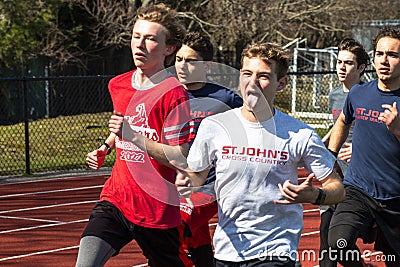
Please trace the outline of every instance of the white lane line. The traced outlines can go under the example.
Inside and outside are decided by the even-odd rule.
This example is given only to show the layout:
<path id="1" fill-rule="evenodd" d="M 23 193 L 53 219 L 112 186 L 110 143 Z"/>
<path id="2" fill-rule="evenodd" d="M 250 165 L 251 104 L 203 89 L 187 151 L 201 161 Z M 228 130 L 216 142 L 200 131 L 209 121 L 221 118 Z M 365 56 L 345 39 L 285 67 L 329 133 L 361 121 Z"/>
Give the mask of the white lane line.
<path id="1" fill-rule="evenodd" d="M 19 255 L 4 258 L 0 258 L 0 262 L 3 261 L 11 260 L 15 259 L 19 259 L 32 256 L 47 254 L 56 252 L 70 250 L 79 248 L 79 245 L 75 245 L 77 246 L 73 246 L 61 248 L 50 250 L 40 251 L 32 253 Z M 134 267 L 145 267 L 149 265 L 146 263 L 142 264 L 131 266 Z"/>
<path id="2" fill-rule="evenodd" d="M 13 178 L 16 180 L 14 181 L 0 181 L 0 187 L 5 186 L 16 185 L 32 183 L 48 182 L 60 180 L 92 180 L 100 178 L 102 179 L 106 179 L 105 174 L 99 174 L 101 175 L 81 176 L 57 177 L 51 178 L 36 179 L 32 178 L 33 179 L 19 181 L 18 178 Z"/>
<path id="3" fill-rule="evenodd" d="M 67 222 L 63 222 L 50 224 L 42 225 L 38 226 L 21 228 L 10 230 L 0 231 L 0 234 L 4 234 L 9 233 L 23 231 L 31 230 L 35 230 L 40 228 L 44 228 L 56 226 L 71 224 L 77 223 L 86 222 L 89 220 L 87 219 L 82 219 L 84 220 L 79 220 Z"/>
<path id="4" fill-rule="evenodd" d="M 4 198 L 15 197 L 33 195 L 42 194 L 55 193 L 72 191 L 87 190 L 85 189 L 100 188 L 104 186 L 102 185 L 97 185 L 99 186 L 94 186 L 82 187 L 74 188 L 62 189 L 43 191 L 31 192 L 27 193 L 13 194 L 0 196 L 0 198 Z"/>
<path id="5" fill-rule="evenodd" d="M 314 209 L 312 209 L 304 210 L 303 213 L 314 212 L 318 211 L 319 213 L 320 209 L 318 208 Z"/>
<path id="6" fill-rule="evenodd" d="M 58 204 L 43 206 L 28 208 L 24 208 L 20 209 L 10 210 L 0 211 L 0 214 L 15 212 L 26 211 L 36 210 L 40 209 L 44 209 L 49 208 L 66 206 L 77 205 L 92 203 L 94 203 L 98 201 L 99 200 L 92 200 L 90 201 L 85 201 L 68 203 Z"/>
<path id="7" fill-rule="evenodd" d="M 42 251 L 26 254 L 14 256 L 4 258 L 0 258 L 0 261 L 4 261 L 9 260 L 22 258 L 32 256 L 44 254 L 67 250 L 79 248 L 79 246 L 72 246 L 70 247 L 61 248 L 50 250 Z"/>
<path id="8" fill-rule="evenodd" d="M 22 217 L 6 216 L 0 216 L 0 218 L 9 219 L 23 220 L 34 221 L 44 222 L 51 223 L 60 223 L 61 221 L 46 220 L 40 219 L 30 218 Z"/>
<path id="9" fill-rule="evenodd" d="M 302 233 L 301 236 L 307 236 L 317 234 L 321 232 L 319 231 L 314 231 L 312 232 Z"/>

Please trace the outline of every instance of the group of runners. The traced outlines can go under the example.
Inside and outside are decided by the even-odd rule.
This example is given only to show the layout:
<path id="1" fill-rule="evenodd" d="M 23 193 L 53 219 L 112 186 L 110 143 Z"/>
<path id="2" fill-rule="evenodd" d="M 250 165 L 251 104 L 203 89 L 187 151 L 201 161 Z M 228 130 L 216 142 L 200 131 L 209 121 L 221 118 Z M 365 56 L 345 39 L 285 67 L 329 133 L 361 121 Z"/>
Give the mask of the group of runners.
<path id="1" fill-rule="evenodd" d="M 110 177 L 105 183 L 98 202 L 93 209 L 81 238 L 76 266 L 102 266 L 123 247 L 134 239 L 139 245 L 150 266 L 170 267 L 189 266 L 296 266 L 293 251 L 297 251 L 303 224 L 302 202 L 321 206 L 321 266 L 366 266 L 362 259 L 339 257 L 356 248 L 357 237 L 372 243 L 386 255 L 395 255 L 398 260 L 386 262 L 387 266 L 400 266 L 400 120 L 398 109 L 400 102 L 400 27 L 385 27 L 380 30 L 374 40 L 374 64 L 378 79 L 362 83 L 361 78 L 370 60 L 361 44 L 353 39 L 345 39 L 338 45 L 337 72 L 341 86 L 330 94 L 330 104 L 335 122 L 325 143 L 311 127 L 274 107 L 275 94 L 284 89 L 288 82 L 289 53 L 280 45 L 273 43 L 251 43 L 242 51 L 238 93 L 208 79 L 207 74 L 212 66 L 213 48 L 209 39 L 200 33 L 187 33 L 176 12 L 163 4 L 140 7 L 132 32 L 131 47 L 136 69 L 115 77 L 108 83 L 114 111 L 109 121 L 110 135 L 98 148 L 88 154 L 86 159 L 90 168 L 99 169 L 112 149 L 116 149 L 116 160 Z M 207 221 L 217 214 L 218 222 L 212 241 Z M 298 167 L 304 167 L 310 174 L 303 182 L 298 181 Z M 175 58 L 174 74 L 165 66 Z M 321 188 L 313 186 L 313 178 L 321 181 Z"/>

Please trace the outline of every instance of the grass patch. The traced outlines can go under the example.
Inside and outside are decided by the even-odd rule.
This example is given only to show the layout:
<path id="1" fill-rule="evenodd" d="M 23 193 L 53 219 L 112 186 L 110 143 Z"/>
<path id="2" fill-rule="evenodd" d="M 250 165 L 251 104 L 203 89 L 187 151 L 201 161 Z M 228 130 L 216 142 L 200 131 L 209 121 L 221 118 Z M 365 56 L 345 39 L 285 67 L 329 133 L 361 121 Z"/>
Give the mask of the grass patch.
<path id="1" fill-rule="evenodd" d="M 71 116 L 62 116 L 55 118 L 38 120 L 29 123 L 29 145 L 31 173 L 64 170 L 83 169 L 88 169 L 85 159 L 87 153 L 97 148 L 101 142 L 105 140 L 109 134 L 108 127 L 108 123 L 111 113 L 107 112 L 106 113 L 90 114 L 86 114 Z M 0 126 L 0 176 L 11 175 L 19 175 L 25 173 L 25 144 L 24 123 L 7 126 Z M 115 151 L 106 158 L 104 166 L 113 166 L 115 159 Z"/>

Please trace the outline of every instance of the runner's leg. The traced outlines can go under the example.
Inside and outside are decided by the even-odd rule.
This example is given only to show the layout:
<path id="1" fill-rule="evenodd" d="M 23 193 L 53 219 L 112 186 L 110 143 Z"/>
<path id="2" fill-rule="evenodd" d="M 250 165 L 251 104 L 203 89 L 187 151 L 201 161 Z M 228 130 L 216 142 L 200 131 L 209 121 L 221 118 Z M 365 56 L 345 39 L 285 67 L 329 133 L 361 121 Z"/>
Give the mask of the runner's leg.
<path id="1" fill-rule="evenodd" d="M 100 267 L 104 265 L 112 256 L 116 251 L 112 248 L 110 244 L 99 238 L 94 236 L 86 236 L 81 239 L 79 249 L 77 261 L 76 263 L 76 267 Z"/>

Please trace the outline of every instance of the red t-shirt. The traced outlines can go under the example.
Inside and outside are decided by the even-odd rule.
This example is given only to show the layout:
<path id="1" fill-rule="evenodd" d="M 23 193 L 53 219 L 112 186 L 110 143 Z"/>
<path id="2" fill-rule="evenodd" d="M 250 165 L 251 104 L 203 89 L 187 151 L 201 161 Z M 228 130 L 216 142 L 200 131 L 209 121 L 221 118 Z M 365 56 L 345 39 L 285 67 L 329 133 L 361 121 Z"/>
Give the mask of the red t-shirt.
<path id="1" fill-rule="evenodd" d="M 124 215 L 131 222 L 146 227 L 164 229 L 174 227 L 182 223 L 179 210 L 179 199 L 175 184 L 175 171 L 159 163 L 132 143 L 117 137 L 115 141 L 116 149 L 116 159 L 111 176 L 106 182 L 99 199 L 113 203 Z M 193 137 L 189 122 L 190 118 L 188 95 L 185 89 L 172 75 L 153 87 L 139 90 L 132 87 L 133 70 L 112 79 L 109 84 L 109 88 L 115 111 L 122 113 L 132 129 L 157 142 L 172 145 L 176 145 L 190 142 Z"/>

